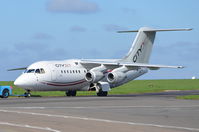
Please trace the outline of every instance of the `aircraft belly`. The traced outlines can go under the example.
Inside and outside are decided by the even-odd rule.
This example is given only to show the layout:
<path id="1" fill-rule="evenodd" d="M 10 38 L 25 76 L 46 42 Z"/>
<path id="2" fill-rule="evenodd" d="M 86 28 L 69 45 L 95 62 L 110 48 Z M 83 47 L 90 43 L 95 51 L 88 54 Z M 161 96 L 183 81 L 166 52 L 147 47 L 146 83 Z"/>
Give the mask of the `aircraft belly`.
<path id="1" fill-rule="evenodd" d="M 89 84 L 86 80 L 82 79 L 83 80 L 79 80 L 71 82 L 60 82 L 46 81 L 42 81 L 38 84 L 38 88 L 33 90 L 37 91 L 60 91 L 75 90 L 80 90 L 85 87 L 88 86 L 89 86 Z"/>

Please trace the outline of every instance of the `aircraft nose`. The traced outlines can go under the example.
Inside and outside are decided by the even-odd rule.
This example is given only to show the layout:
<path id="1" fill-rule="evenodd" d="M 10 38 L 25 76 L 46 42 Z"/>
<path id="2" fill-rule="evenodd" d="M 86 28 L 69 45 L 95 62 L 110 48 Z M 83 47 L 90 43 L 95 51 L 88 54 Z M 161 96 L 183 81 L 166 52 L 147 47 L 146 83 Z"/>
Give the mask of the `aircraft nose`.
<path id="1" fill-rule="evenodd" d="M 14 82 L 15 87 L 16 86 L 19 86 L 20 87 L 24 85 L 24 82 L 21 77 L 18 77 Z"/>
<path id="2" fill-rule="evenodd" d="M 27 89 L 27 88 L 31 89 L 32 88 L 36 88 L 37 87 L 37 83 L 36 79 L 34 75 L 30 76 L 32 75 L 27 76 L 26 74 L 23 74 L 17 78 L 14 82 L 14 85 L 19 87 L 22 88 Z"/>

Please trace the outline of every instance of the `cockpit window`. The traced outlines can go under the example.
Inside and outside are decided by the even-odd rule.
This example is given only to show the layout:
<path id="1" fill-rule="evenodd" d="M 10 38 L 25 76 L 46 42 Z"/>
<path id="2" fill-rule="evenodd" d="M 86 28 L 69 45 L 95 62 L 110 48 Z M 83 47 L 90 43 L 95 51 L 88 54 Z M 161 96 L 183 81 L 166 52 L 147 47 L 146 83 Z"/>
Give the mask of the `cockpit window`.
<path id="1" fill-rule="evenodd" d="M 28 69 L 25 71 L 23 72 L 26 73 L 31 73 L 44 74 L 45 72 L 46 71 L 42 68 L 38 69 Z"/>
<path id="2" fill-rule="evenodd" d="M 27 73 L 34 73 L 35 69 L 30 69 L 25 72 Z"/>
<path id="3" fill-rule="evenodd" d="M 41 69 L 37 69 L 36 68 L 35 73 L 41 74 L 44 74 L 45 72 L 43 68 L 39 68 Z"/>
<path id="4" fill-rule="evenodd" d="M 35 72 L 35 73 L 39 73 L 40 75 L 40 69 L 36 69 Z"/>
<path id="5" fill-rule="evenodd" d="M 26 73 L 27 73 L 28 70 L 27 69 L 23 72 Z"/>
<path id="6" fill-rule="evenodd" d="M 42 67 L 40 70 L 40 73 L 45 73 L 44 69 Z"/>

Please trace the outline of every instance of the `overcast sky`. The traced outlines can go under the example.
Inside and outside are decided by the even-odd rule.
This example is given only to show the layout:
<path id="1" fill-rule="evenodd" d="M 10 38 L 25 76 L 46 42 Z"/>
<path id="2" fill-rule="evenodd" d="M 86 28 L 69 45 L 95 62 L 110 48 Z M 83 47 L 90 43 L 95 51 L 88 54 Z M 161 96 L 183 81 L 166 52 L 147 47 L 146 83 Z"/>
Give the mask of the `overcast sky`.
<path id="1" fill-rule="evenodd" d="M 199 77 L 199 15 L 198 0 L 117 0 L 2 0 L 0 3 L 0 56 L 1 60 L 0 71 L 0 81 L 7 80 L 14 80 L 20 75 L 22 71 L 18 71 L 8 72 L 7 69 L 27 66 L 36 61 L 45 60 L 61 60 L 75 58 L 107 59 L 116 58 L 121 58 L 127 53 L 136 34 L 135 33 L 125 34 L 119 34 L 115 31 L 122 30 L 133 30 L 145 26 L 156 28 L 194 28 L 194 30 L 187 32 L 165 32 L 157 33 L 153 50 L 150 60 L 150 64 L 179 65 L 187 67 L 183 69 L 162 69 L 155 71 L 151 71 L 138 79 L 187 79 L 193 76 Z"/>

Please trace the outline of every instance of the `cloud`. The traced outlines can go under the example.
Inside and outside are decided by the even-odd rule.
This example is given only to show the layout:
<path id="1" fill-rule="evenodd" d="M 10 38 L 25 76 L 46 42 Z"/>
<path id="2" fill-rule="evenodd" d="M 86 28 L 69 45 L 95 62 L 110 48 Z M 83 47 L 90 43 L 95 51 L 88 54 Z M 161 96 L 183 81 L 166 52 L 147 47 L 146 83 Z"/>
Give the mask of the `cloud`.
<path id="1" fill-rule="evenodd" d="M 70 28 L 70 31 L 75 32 L 85 32 L 86 30 L 86 28 L 79 26 L 74 26 Z"/>
<path id="2" fill-rule="evenodd" d="M 16 56 L 19 58 L 17 59 L 28 60 L 35 60 L 33 61 L 41 60 L 45 60 L 60 59 L 64 59 L 67 55 L 68 52 L 65 49 L 61 48 L 57 48 L 52 45 L 53 44 L 37 43 L 31 43 L 28 42 L 24 43 L 20 43 L 14 44 L 12 53 L 12 57 Z"/>
<path id="3" fill-rule="evenodd" d="M 198 51 L 199 47 L 199 43 L 187 42 L 179 42 L 169 45 L 164 44 L 163 46 L 159 46 L 157 45 L 155 49 L 156 51 L 153 52 L 153 55 L 155 59 L 160 61 L 162 62 L 167 61 L 186 62 L 195 62 L 199 57 Z M 161 57 L 158 56 L 161 55 Z"/>
<path id="4" fill-rule="evenodd" d="M 179 55 L 177 56 L 184 60 L 187 61 L 194 61 L 198 59 L 199 57 L 198 51 L 199 47 L 199 43 L 185 42 L 179 42 L 175 44 L 173 46 L 173 49 L 171 44 L 171 48 L 177 52 L 174 53 Z"/>
<path id="5" fill-rule="evenodd" d="M 126 13 L 131 14 L 136 14 L 136 10 L 129 8 L 122 8 L 122 12 L 126 14 Z"/>
<path id="6" fill-rule="evenodd" d="M 36 52 L 39 50 L 40 52 L 42 49 L 46 49 L 46 47 L 50 47 L 45 45 L 47 44 L 39 43 L 26 43 L 22 42 L 20 43 L 14 44 L 14 50 L 18 51 L 19 52 L 28 51 L 28 52 L 30 51 L 33 52 L 31 51 Z"/>
<path id="7" fill-rule="evenodd" d="M 122 30 L 127 30 L 128 28 L 117 25 L 111 24 L 106 24 L 108 25 L 104 25 L 104 28 L 105 30 L 110 32 Z"/>
<path id="8" fill-rule="evenodd" d="M 93 58 L 91 59 L 95 58 L 99 58 L 98 57 L 103 55 L 102 52 L 97 49 L 93 48 L 92 49 L 88 49 L 83 51 L 80 51 L 85 55 L 82 57 L 87 58 Z M 80 55 L 81 55 L 81 54 L 80 53 Z"/>
<path id="9" fill-rule="evenodd" d="M 45 40 L 49 39 L 53 39 L 54 38 L 50 35 L 46 33 L 36 33 L 33 37 L 34 39 Z"/>
<path id="10" fill-rule="evenodd" d="M 93 2 L 89 2 L 84 0 L 50 0 L 48 4 L 47 5 L 47 10 L 51 12 L 55 12 L 70 13 L 76 13 L 83 14 L 94 13 L 98 11 L 99 9 L 98 5 L 97 4 Z"/>

